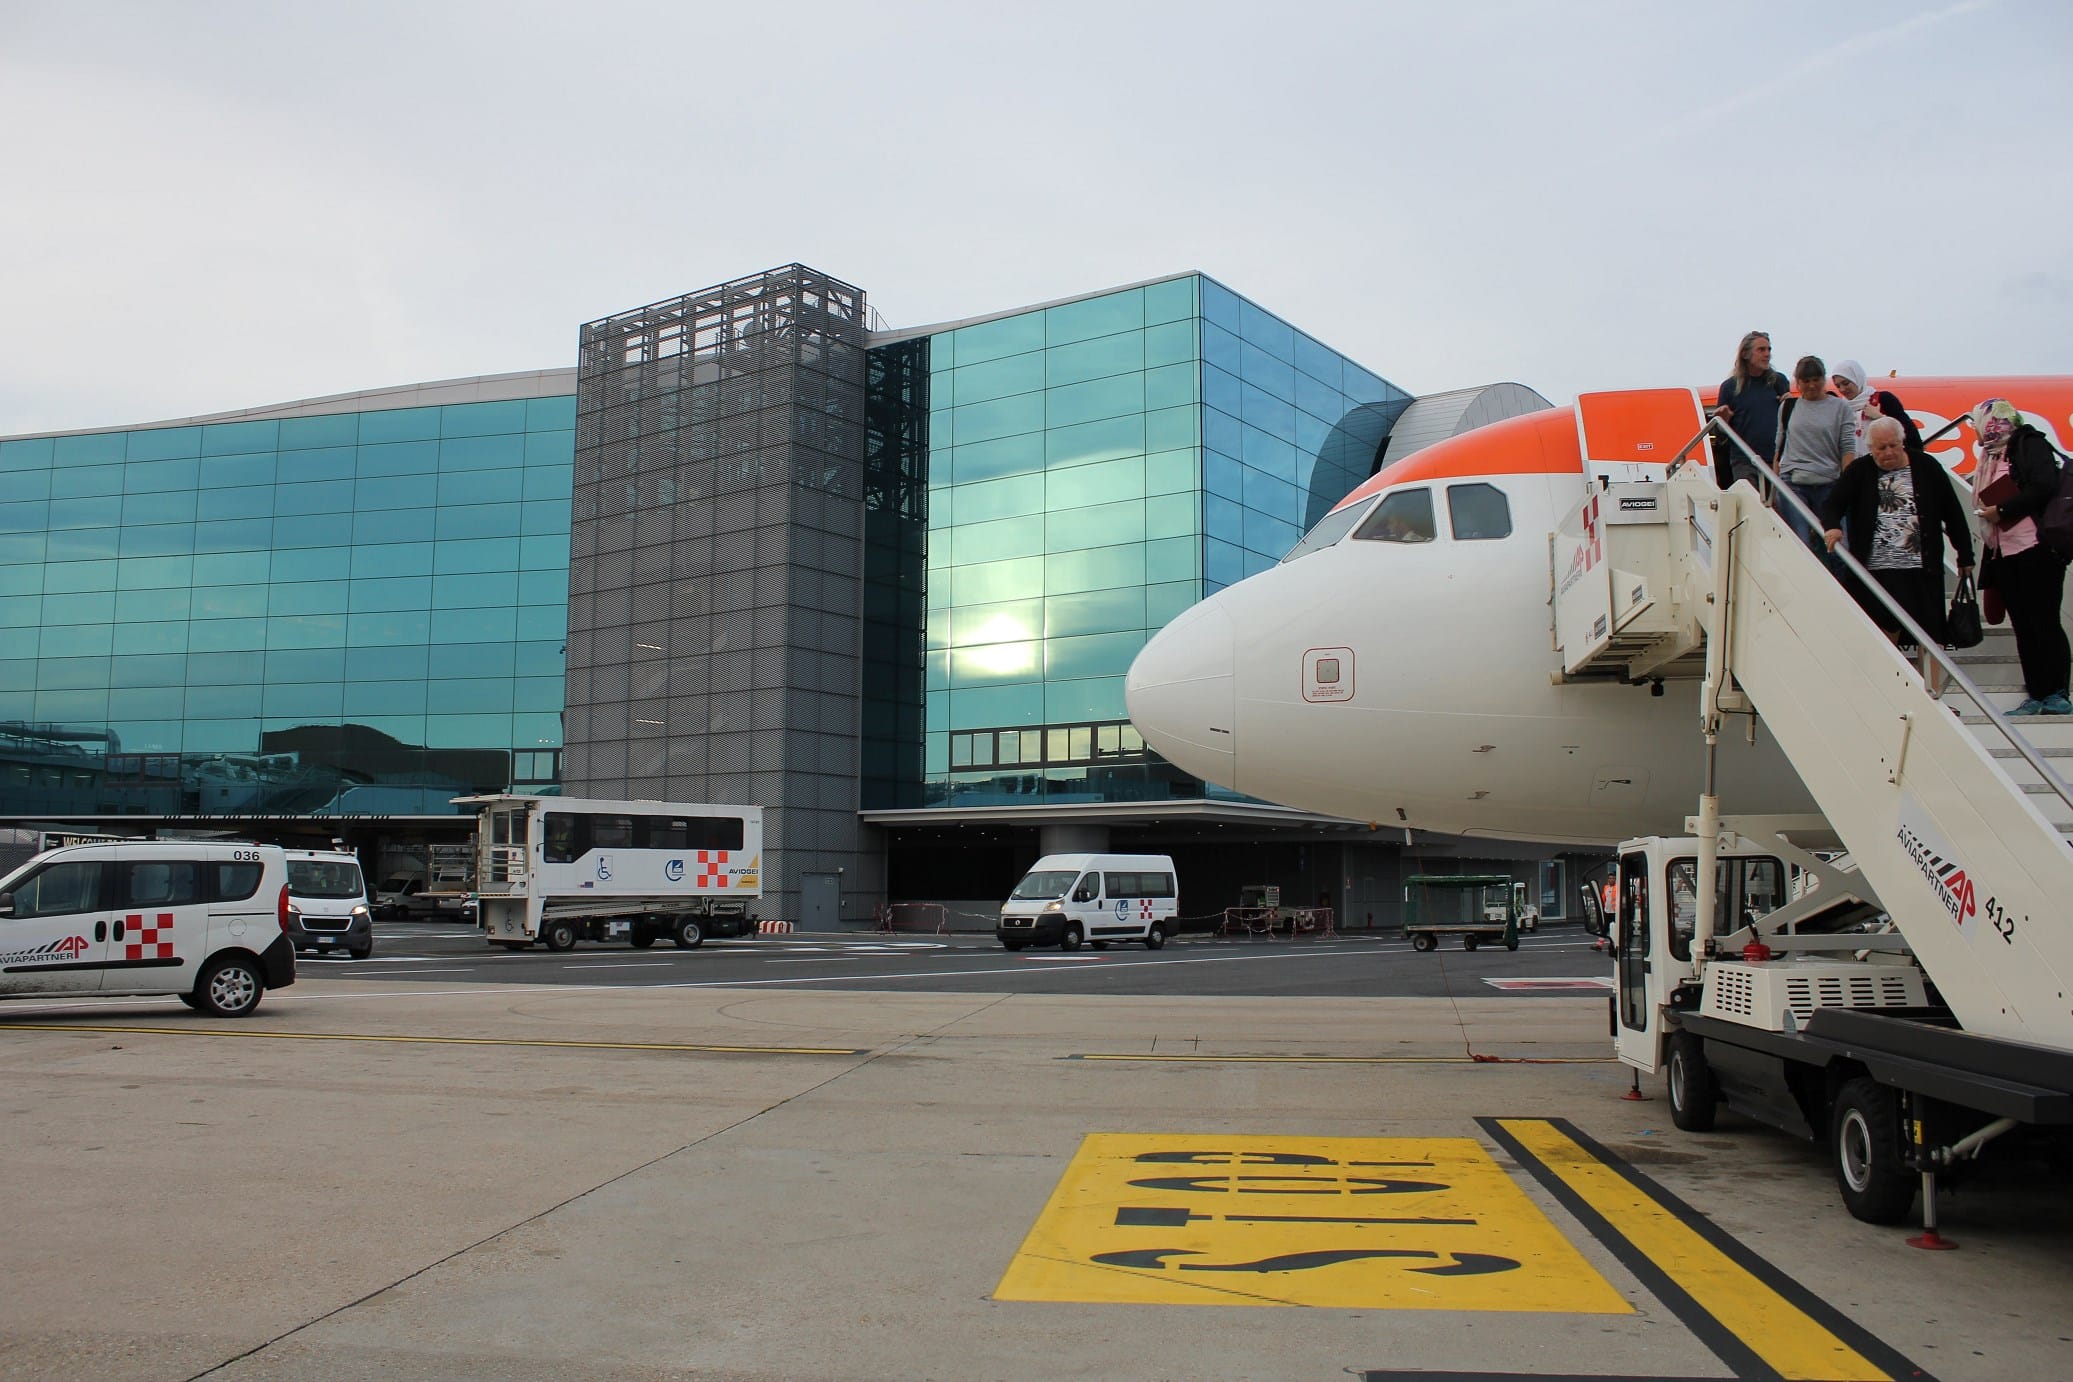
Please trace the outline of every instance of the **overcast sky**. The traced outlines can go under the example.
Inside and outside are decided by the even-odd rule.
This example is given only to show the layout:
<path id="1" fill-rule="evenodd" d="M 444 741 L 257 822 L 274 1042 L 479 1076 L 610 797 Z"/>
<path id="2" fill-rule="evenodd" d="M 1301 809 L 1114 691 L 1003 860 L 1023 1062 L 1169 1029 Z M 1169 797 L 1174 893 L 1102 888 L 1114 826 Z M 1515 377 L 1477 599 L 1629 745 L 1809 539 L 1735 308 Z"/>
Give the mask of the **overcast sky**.
<path id="1" fill-rule="evenodd" d="M 0 2 L 0 434 L 157 420 L 399 383 L 573 364 L 580 322 L 797 259 L 861 286 L 893 327 L 959 319 L 1196 267 L 1417 394 L 1509 378 L 1565 402 L 1581 389 L 1718 382 L 1744 330 L 1771 330 L 1780 358 L 1857 356 L 1872 373 L 2073 373 L 2072 7 L 2040 0 L 1723 7 L 1665 3 L 1047 3 L 533 3 L 529 0 L 318 4 Z"/>

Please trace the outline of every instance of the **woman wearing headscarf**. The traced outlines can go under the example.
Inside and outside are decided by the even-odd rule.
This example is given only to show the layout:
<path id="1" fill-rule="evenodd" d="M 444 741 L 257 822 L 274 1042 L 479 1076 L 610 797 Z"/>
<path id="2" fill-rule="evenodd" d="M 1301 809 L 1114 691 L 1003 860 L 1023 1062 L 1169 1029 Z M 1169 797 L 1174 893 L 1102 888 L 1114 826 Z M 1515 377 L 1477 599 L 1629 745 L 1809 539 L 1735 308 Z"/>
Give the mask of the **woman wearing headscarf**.
<path id="1" fill-rule="evenodd" d="M 2027 699 L 2008 713 L 2013 716 L 2073 715 L 2067 692 L 2073 661 L 2061 616 L 2067 562 L 2040 542 L 2036 520 L 2056 492 L 2059 477 L 2056 456 L 2044 435 L 2026 424 L 2011 402 L 1998 398 L 1981 402 L 1971 414 L 1979 439 L 1979 462 L 1973 477 L 1975 507 L 1982 522 L 1984 554 L 1980 586 L 1997 592 L 2015 636 Z"/>
<path id="2" fill-rule="evenodd" d="M 1864 367 L 1853 358 L 1837 362 L 1831 381 L 1834 391 L 1854 407 L 1855 457 L 1869 454 L 1868 427 L 1881 416 L 1894 418 L 1902 424 L 1905 435 L 1905 444 L 1910 453 L 1924 449 L 1919 429 L 1896 395 L 1889 390 L 1870 390 Z"/>

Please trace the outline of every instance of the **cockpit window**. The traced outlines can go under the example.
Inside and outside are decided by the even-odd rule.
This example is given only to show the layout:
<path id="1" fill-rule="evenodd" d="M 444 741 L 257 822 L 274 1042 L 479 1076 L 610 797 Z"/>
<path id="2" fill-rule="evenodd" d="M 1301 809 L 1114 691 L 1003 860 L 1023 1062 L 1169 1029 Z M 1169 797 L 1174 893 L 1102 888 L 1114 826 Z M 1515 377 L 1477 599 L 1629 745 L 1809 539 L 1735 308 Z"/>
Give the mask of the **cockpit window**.
<path id="1" fill-rule="evenodd" d="M 1335 544 L 1347 533 L 1366 508 L 1365 504 L 1353 503 L 1326 515 L 1281 559 L 1285 563 Z"/>
<path id="2" fill-rule="evenodd" d="M 1389 493 L 1355 532 L 1355 539 L 1411 543 L 1431 542 L 1437 536 L 1432 496 L 1429 490 L 1420 488 Z"/>
<path id="3" fill-rule="evenodd" d="M 1452 535 L 1457 540 L 1493 540 L 1508 537 L 1513 530 L 1507 497 L 1500 489 L 1486 483 L 1465 483 L 1448 486 L 1448 493 Z"/>

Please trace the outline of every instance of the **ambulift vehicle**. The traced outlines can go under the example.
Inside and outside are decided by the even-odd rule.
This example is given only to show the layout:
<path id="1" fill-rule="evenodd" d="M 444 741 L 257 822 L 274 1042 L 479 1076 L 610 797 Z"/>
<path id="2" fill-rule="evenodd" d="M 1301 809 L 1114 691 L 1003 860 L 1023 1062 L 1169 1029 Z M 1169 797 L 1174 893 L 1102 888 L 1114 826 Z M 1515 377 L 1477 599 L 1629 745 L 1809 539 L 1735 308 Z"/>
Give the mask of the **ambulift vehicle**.
<path id="1" fill-rule="evenodd" d="M 1436 875 L 1419 873 L 1405 878 L 1404 930 L 1416 952 L 1434 951 L 1442 935 L 1460 935 L 1464 950 L 1473 951 L 1486 941 L 1514 952 L 1518 949 L 1519 915 L 1513 878 L 1500 874 Z"/>
<path id="2" fill-rule="evenodd" d="M 506 794 L 456 798 L 455 802 L 479 810 L 475 898 L 480 926 L 490 944 L 513 950 L 539 943 L 554 951 L 567 951 L 579 940 L 624 939 L 643 949 L 666 935 L 680 948 L 697 948 L 709 936 L 728 937 L 754 933 L 748 905 L 761 894 L 762 808 Z"/>

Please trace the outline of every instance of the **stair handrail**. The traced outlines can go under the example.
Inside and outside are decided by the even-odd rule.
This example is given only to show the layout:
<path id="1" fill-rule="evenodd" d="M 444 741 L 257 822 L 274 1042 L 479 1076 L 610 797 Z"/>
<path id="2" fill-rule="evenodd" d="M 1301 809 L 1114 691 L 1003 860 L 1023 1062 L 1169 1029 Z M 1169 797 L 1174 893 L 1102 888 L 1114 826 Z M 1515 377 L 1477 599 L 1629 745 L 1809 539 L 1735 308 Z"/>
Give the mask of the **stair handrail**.
<path id="1" fill-rule="evenodd" d="M 1966 692 L 2061 801 L 2073 807 L 2073 786 L 2062 778 L 1993 704 L 1977 684 L 1944 651 L 1841 544 L 1829 554 L 1840 559 L 1847 570 L 1913 635 L 1916 643 Z M 1774 503 L 1782 498 L 1810 521 L 1815 532 L 1825 532 L 1825 525 L 1800 496 L 1719 417 L 1715 415 L 1677 452 L 1671 468 L 1682 465 L 1708 433 L 1732 443 L 1770 484 Z M 1966 412 L 1925 440 L 1931 440 L 1970 418 Z M 1704 467 L 1713 480 L 1711 465 Z"/>

